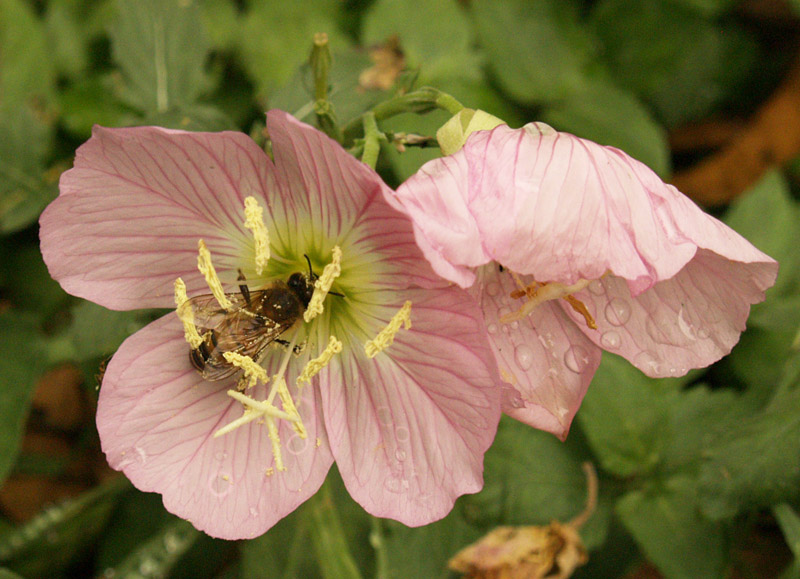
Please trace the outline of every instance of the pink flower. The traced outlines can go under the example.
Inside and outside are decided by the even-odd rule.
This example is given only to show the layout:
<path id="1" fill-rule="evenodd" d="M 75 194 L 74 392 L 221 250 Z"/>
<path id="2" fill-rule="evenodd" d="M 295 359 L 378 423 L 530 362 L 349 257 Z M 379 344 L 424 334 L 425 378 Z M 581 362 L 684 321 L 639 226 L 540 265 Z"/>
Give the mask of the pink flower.
<path id="1" fill-rule="evenodd" d="M 664 184 L 650 169 L 620 151 L 556 131 L 546 125 L 536 122 L 516 131 L 505 125 L 471 134 L 461 151 L 430 162 L 400 187 L 391 202 L 412 217 L 417 242 L 438 274 L 470 290 L 481 304 L 500 373 L 509 387 L 503 403 L 506 414 L 564 438 L 600 361 L 601 349 L 623 356 L 650 377 L 681 376 L 691 369 L 708 365 L 729 352 L 744 329 L 751 304 L 764 300 L 764 291 L 774 283 L 778 264 L 723 224 L 704 213 L 671 185 Z"/>
<path id="2" fill-rule="evenodd" d="M 257 537 L 318 490 L 334 460 L 351 495 L 370 513 L 418 526 L 445 516 L 458 496 L 482 488 L 482 457 L 494 437 L 500 412 L 497 376 L 478 307 L 466 292 L 443 282 L 431 269 L 414 242 L 411 221 L 385 202 L 386 187 L 375 173 L 321 133 L 277 110 L 267 114 L 274 162 L 249 137 L 239 133 L 192 133 L 149 127 L 121 129 L 96 128 L 91 139 L 78 150 L 74 168 L 61 177 L 61 195 L 41 216 L 41 249 L 50 272 L 68 292 L 113 309 L 173 307 L 173 285 L 177 277 L 184 279 L 190 298 L 210 291 L 197 266 L 199 238 L 207 244 L 219 277 L 230 298 L 245 303 L 238 286 L 245 282 L 252 292 L 296 272 L 308 273 L 306 254 L 318 275 L 331 260 L 334 246 L 341 248 L 341 270 L 319 316 L 282 334 L 283 339 L 306 346 L 298 356 L 290 348 L 269 345 L 258 360 L 268 376 L 285 376 L 238 392 L 236 376 L 209 382 L 192 366 L 181 320 L 172 312 L 127 339 L 108 365 L 100 392 L 97 425 L 110 465 L 124 472 L 140 490 L 162 493 L 165 507 L 213 536 L 231 539 Z M 264 254 L 251 225 L 244 226 L 246 202 L 261 208 L 272 255 L 260 273 L 255 259 Z M 372 359 L 366 354 L 365 343 L 379 335 L 405 302 L 411 301 L 411 329 L 395 329 Z M 295 378 L 325 347 L 334 335 L 342 348 L 307 385 L 297 385 Z M 274 398 L 276 383 L 283 383 L 291 399 Z"/>

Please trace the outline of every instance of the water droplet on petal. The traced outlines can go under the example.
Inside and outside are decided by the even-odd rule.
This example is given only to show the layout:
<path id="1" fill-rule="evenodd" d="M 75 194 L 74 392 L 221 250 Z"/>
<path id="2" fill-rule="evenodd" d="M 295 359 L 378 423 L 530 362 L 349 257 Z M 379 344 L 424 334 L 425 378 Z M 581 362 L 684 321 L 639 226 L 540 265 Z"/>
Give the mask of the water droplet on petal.
<path id="1" fill-rule="evenodd" d="M 652 353 L 648 351 L 642 351 L 634 357 L 633 361 L 634 365 L 641 369 L 644 372 L 649 375 L 661 375 L 663 372 L 661 361 Z"/>
<path id="2" fill-rule="evenodd" d="M 395 453 L 395 458 L 400 462 L 401 462 L 405 461 L 407 457 L 407 453 L 405 450 L 401 449 L 397 449 Z"/>
<path id="3" fill-rule="evenodd" d="M 498 329 L 497 324 L 492 323 L 488 325 L 487 330 L 489 334 L 496 334 L 496 333 Z"/>
<path id="4" fill-rule="evenodd" d="M 257 518 L 259 513 L 258 509 L 255 507 L 250 507 L 249 510 L 250 516 L 254 518 Z"/>
<path id="5" fill-rule="evenodd" d="M 214 495 L 221 497 L 229 493 L 232 489 L 233 485 L 231 476 L 226 473 L 220 473 L 211 477 L 209 484 L 209 488 Z"/>
<path id="6" fill-rule="evenodd" d="M 379 423 L 386 426 L 391 425 L 393 421 L 391 410 L 387 407 L 384 406 L 377 409 L 376 413 Z"/>
<path id="7" fill-rule="evenodd" d="M 396 439 L 401 442 L 407 442 L 410 437 L 410 433 L 407 427 L 400 426 L 396 428 L 395 433 Z"/>
<path id="8" fill-rule="evenodd" d="M 147 454 L 145 450 L 143 448 L 139 447 L 135 447 L 134 450 L 136 456 L 136 460 L 141 464 L 145 464 L 147 460 Z"/>
<path id="9" fill-rule="evenodd" d="M 678 326 L 681 332 L 688 338 L 693 341 L 697 339 L 697 334 L 689 319 L 686 311 L 684 307 L 682 306 L 678 314 Z"/>
<path id="10" fill-rule="evenodd" d="M 286 445 L 288 451 L 294 455 L 298 455 L 304 452 L 308 448 L 309 444 L 309 439 L 300 437 L 296 432 L 289 440 Z"/>
<path id="11" fill-rule="evenodd" d="M 605 288 L 600 280 L 593 280 L 588 287 L 589 291 L 594 294 L 599 296 L 605 294 Z"/>
<path id="12" fill-rule="evenodd" d="M 614 350 L 620 347 L 621 341 L 621 337 L 619 333 L 612 330 L 603 333 L 600 339 L 601 346 L 608 350 Z"/>
<path id="13" fill-rule="evenodd" d="M 386 479 L 384 486 L 389 492 L 396 493 L 400 493 L 405 491 L 408 487 L 408 481 L 402 479 L 394 478 Z"/>
<path id="14" fill-rule="evenodd" d="M 700 326 L 697 330 L 697 334 L 698 338 L 703 339 L 707 339 L 710 335 L 710 334 L 709 330 L 705 327 Z"/>
<path id="15" fill-rule="evenodd" d="M 515 349 L 515 361 L 520 370 L 525 371 L 529 370 L 532 366 L 534 361 L 534 352 L 532 348 L 526 344 L 520 344 Z"/>
<path id="16" fill-rule="evenodd" d="M 631 315 L 631 307 L 629 303 L 620 298 L 612 298 L 605 307 L 605 317 L 610 324 L 614 326 L 621 326 L 629 320 Z"/>
<path id="17" fill-rule="evenodd" d="M 567 368 L 573 372 L 578 373 L 583 373 L 589 364 L 589 357 L 586 349 L 578 345 L 570 347 L 564 354 L 564 362 Z"/>

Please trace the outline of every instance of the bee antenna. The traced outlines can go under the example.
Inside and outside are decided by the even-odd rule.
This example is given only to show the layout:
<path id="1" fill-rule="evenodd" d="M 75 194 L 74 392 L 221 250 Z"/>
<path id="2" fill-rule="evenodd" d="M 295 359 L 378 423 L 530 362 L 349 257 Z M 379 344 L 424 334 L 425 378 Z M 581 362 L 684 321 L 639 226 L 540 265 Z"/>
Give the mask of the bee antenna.
<path id="1" fill-rule="evenodd" d="M 309 257 L 307 254 L 303 254 L 307 262 L 309 270 L 309 275 L 312 280 L 316 277 L 313 271 L 312 265 Z"/>

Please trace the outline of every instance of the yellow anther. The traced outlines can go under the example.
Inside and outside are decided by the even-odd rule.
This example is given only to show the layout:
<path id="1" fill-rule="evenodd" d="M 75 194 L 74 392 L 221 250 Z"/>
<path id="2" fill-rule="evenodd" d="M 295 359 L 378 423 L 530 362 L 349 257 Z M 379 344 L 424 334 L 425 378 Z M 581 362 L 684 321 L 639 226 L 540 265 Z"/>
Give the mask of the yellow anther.
<path id="1" fill-rule="evenodd" d="M 261 276 L 267 264 L 270 257 L 270 246 L 268 232 L 267 228 L 263 219 L 263 209 L 254 197 L 250 196 L 245 198 L 245 219 L 244 226 L 249 229 L 253 233 L 255 244 L 255 257 L 256 273 Z"/>
<path id="2" fill-rule="evenodd" d="M 366 354 L 369 358 L 373 358 L 380 352 L 390 346 L 393 342 L 394 338 L 403 325 L 407 331 L 411 326 L 410 313 L 412 302 L 406 301 L 403 306 L 393 317 L 385 328 L 372 340 L 367 341 L 365 345 L 365 350 Z"/>
<path id="3" fill-rule="evenodd" d="M 214 438 L 224 435 L 242 426 L 260 418 L 263 418 L 268 421 L 276 419 L 283 419 L 295 422 L 296 418 L 277 408 L 267 401 L 258 401 L 235 390 L 228 390 L 227 395 L 241 403 L 245 409 L 243 415 L 238 419 L 217 430 L 213 435 Z"/>
<path id="4" fill-rule="evenodd" d="M 268 435 L 270 439 L 275 463 L 275 467 L 277 471 L 285 471 L 286 469 L 283 463 L 282 456 L 282 451 L 280 443 L 280 439 L 277 426 L 273 419 L 267 419 L 266 423 L 268 431 Z"/>
<path id="5" fill-rule="evenodd" d="M 547 301 L 563 298 L 572 297 L 570 295 L 586 288 L 592 280 L 582 280 L 576 283 L 568 286 L 558 282 L 554 282 L 540 283 L 536 282 L 518 291 L 512 292 L 512 297 L 527 297 L 527 301 L 517 311 L 505 315 L 500 318 L 501 323 L 509 323 L 523 318 L 530 314 L 537 306 Z M 584 305 L 578 300 L 573 297 L 574 302 L 569 300 L 570 304 L 575 308 L 575 302 Z M 585 318 L 588 314 L 587 322 L 588 324 L 591 317 L 586 310 Z M 580 309 L 576 308 L 579 313 L 583 313 Z"/>
<path id="6" fill-rule="evenodd" d="M 342 351 L 342 343 L 334 336 L 330 336 L 328 344 L 325 349 L 318 357 L 311 360 L 307 363 L 301 373 L 295 381 L 299 388 L 303 382 L 310 382 L 311 378 L 317 374 L 321 369 L 328 365 L 333 356 Z"/>
<path id="7" fill-rule="evenodd" d="M 278 380 L 276 385 L 278 394 L 281 399 L 284 411 L 296 419 L 291 423 L 292 427 L 299 436 L 304 439 L 308 436 L 301 418 L 289 391 L 284 377 L 276 378 Z"/>
<path id="8" fill-rule="evenodd" d="M 308 306 L 304 314 L 304 321 L 309 322 L 323 311 L 322 303 L 330 290 L 334 280 L 341 274 L 341 265 L 342 251 L 338 246 L 334 246 L 332 250 L 332 261 L 325 266 L 322 273 L 315 283 L 315 289 Z"/>
<path id="9" fill-rule="evenodd" d="M 248 356 L 242 355 L 235 352 L 224 352 L 223 355 L 226 361 L 233 365 L 242 369 L 247 380 L 247 388 L 251 388 L 256 385 L 259 381 L 265 384 L 269 381 L 269 377 L 265 369 L 256 363 L 253 359 Z"/>
<path id="10" fill-rule="evenodd" d="M 176 308 L 176 313 L 183 325 L 185 334 L 184 335 L 185 339 L 193 349 L 198 348 L 203 343 L 203 339 L 198 332 L 194 320 L 193 311 L 188 298 L 185 284 L 181 278 L 177 278 L 174 283 L 174 292 Z"/>
<path id="11" fill-rule="evenodd" d="M 211 259 L 211 255 L 203 240 L 201 238 L 198 242 L 198 268 L 201 273 L 205 277 L 206 283 L 222 309 L 229 310 L 232 308 L 232 304 L 225 294 L 220 280 L 215 270 Z"/>

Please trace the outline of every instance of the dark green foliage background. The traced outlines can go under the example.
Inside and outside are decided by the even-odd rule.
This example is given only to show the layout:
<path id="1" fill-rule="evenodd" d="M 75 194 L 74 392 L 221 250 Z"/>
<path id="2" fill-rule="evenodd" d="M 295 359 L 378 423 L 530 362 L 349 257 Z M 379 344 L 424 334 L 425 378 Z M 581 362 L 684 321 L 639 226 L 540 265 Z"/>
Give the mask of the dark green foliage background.
<path id="1" fill-rule="evenodd" d="M 693 120 L 752 112 L 778 83 L 792 56 L 757 26 L 735 0 L 311 0 L 303 2 L 224 0 L 0 0 L 0 483 L 37 459 L 19 452 L 35 382 L 48 368 L 69 361 L 86 371 L 86 390 L 93 397 L 97 367 L 127 336 L 152 318 L 150 312 L 113 312 L 67 296 L 49 276 L 39 254 L 36 219 L 57 192 L 57 180 L 95 124 L 114 126 L 154 124 L 189 130 L 242 130 L 260 139 L 264 109 L 278 106 L 314 123 L 308 57 L 314 32 L 327 32 L 334 57 L 330 97 L 342 127 L 391 93 L 357 91 L 358 73 L 370 64 L 365 48 L 397 35 L 410 70 L 398 82 L 435 86 L 473 108 L 482 108 L 518 126 L 533 119 L 629 152 L 667 179 L 672 171 L 667 132 Z M 449 517 L 419 530 L 369 518 L 348 496 L 334 470 L 322 492 L 260 539 L 237 543 L 212 540 L 164 511 L 157 496 L 140 494 L 119 478 L 19 525 L 0 518 L 0 578 L 77 576 L 264 577 L 447 577 L 446 560 L 497 524 L 529 525 L 568 520 L 582 510 L 587 490 L 581 462 L 592 461 L 600 475 L 600 499 L 596 513 L 581 531 L 592 558 L 575 577 L 622 577 L 648 559 L 667 578 L 724 577 L 745 565 L 736 550 L 765 516 L 782 530 L 788 549 L 785 577 L 800 577 L 800 529 L 800 211 L 797 200 L 800 164 L 774 170 L 721 214 L 725 221 L 782 264 L 779 279 L 764 303 L 755 306 L 739 346 L 722 362 L 680 380 L 649 380 L 622 360 L 606 354 L 566 443 L 505 418 L 486 460 L 484 491 L 461 499 Z M 398 184 L 438 151 L 385 147 L 379 167 L 391 184 Z M 423 116 L 405 114 L 381 122 L 381 129 L 432 135 L 448 115 L 438 112 Z M 800 2 L 787 2 L 797 19 Z M 97 437 L 92 422 L 85 435 Z"/>

